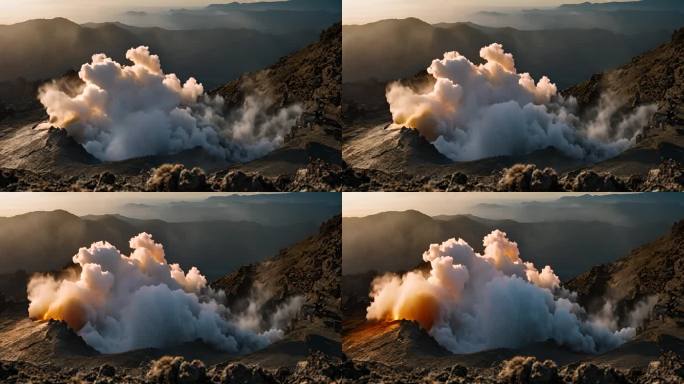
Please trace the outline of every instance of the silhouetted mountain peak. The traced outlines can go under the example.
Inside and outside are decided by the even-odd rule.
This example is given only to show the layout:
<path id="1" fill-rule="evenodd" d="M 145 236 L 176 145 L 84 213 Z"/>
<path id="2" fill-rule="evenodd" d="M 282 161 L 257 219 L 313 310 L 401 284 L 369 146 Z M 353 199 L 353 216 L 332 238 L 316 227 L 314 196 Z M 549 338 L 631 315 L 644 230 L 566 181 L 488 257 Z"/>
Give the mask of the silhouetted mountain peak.
<path id="1" fill-rule="evenodd" d="M 33 19 L 18 23 L 12 25 L 19 26 L 44 27 L 74 28 L 80 28 L 79 24 L 76 23 L 66 18 L 62 17 L 55 17 L 57 18 L 43 19 Z"/>
<path id="2" fill-rule="evenodd" d="M 389 211 L 383 212 L 368 216 L 365 218 L 370 220 L 377 219 L 394 219 L 410 221 L 419 220 L 431 220 L 431 217 L 419 211 L 411 209 L 412 210 L 400 211 Z"/>
<path id="3" fill-rule="evenodd" d="M 51 211 L 38 211 L 30 212 L 23 214 L 15 216 L 15 218 L 27 219 L 46 220 L 65 220 L 63 221 L 79 220 L 79 217 L 65 210 L 58 209 Z"/>

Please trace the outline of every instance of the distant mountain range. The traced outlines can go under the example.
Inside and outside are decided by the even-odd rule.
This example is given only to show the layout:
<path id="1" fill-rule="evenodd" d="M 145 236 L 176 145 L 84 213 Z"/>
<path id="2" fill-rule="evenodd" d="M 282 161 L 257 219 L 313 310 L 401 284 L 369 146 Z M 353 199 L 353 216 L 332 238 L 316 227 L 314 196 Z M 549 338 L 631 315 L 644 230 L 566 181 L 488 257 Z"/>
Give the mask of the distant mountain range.
<path id="1" fill-rule="evenodd" d="M 284 55 L 296 50 L 317 39 L 320 29 L 300 30 L 277 35 L 253 30 L 226 27 L 210 29 L 176 30 L 134 27 L 118 23 L 109 23 L 80 25 L 63 18 L 46 20 L 33 20 L 17 24 L 0 26 L 0 51 L 4 52 L 0 64 L 0 81 L 12 81 L 20 77 L 30 80 L 46 80 L 60 76 L 70 70 L 79 70 L 82 64 L 89 62 L 93 54 L 104 53 L 121 63 L 126 63 L 125 54 L 129 48 L 145 45 L 149 46 L 152 52 L 160 56 L 163 70 L 168 73 L 175 73 L 183 79 L 193 76 L 209 90 L 234 79 L 243 73 L 265 67 Z M 250 52 L 236 56 L 235 52 Z"/>
<path id="2" fill-rule="evenodd" d="M 476 205 L 471 211 L 476 215 L 496 220 L 511 219 L 526 222 L 536 222 L 566 220 L 589 221 L 600 221 L 621 226 L 638 227 L 647 225 L 651 223 L 661 226 L 667 223 L 673 223 L 684 217 L 684 199 L 676 193 L 662 193 L 656 194 L 645 193 L 641 194 L 620 194 L 598 195 L 565 196 L 553 201 L 531 201 L 520 203 L 489 203 Z"/>
<path id="3" fill-rule="evenodd" d="M 140 219 L 158 219 L 173 222 L 216 221 L 228 220 L 235 222 L 245 221 L 257 223 L 268 226 L 275 226 L 305 223 L 318 223 L 337 214 L 341 211 L 341 194 L 333 193 L 289 193 L 281 194 L 237 195 L 213 196 L 201 201 L 181 201 L 158 205 L 140 204 L 128 204 L 119 209 L 122 215 Z"/>
<path id="4" fill-rule="evenodd" d="M 313 10 L 320 11 L 339 12 L 341 8 L 341 0 L 289 0 L 287 1 L 263 1 L 248 3 L 234 2 L 223 4 L 210 4 L 207 9 L 226 11 L 240 10 L 251 11 L 267 11 L 271 10 L 292 11 L 309 11 Z"/>
<path id="5" fill-rule="evenodd" d="M 638 0 L 636 1 L 622 1 L 600 2 L 591 2 L 587 1 L 582 3 L 572 4 L 562 4 L 558 9 L 569 10 L 609 10 L 613 11 L 618 10 L 640 10 L 638 11 L 650 10 L 684 11 L 684 4 L 678 0 Z"/>
<path id="6" fill-rule="evenodd" d="M 534 262 L 537 267 L 551 266 L 562 279 L 567 279 L 586 271 L 595 265 L 613 261 L 635 247 L 657 238 L 673 222 L 666 219 L 656 223 L 651 222 L 632 227 L 594 221 L 557 220 L 545 222 L 523 223 L 511 220 L 491 220 L 470 216 L 445 216 L 434 218 L 412 210 L 401 212 L 387 212 L 360 218 L 343 218 L 343 271 L 345 275 L 360 274 L 371 271 L 381 272 L 400 272 L 416 268 L 422 263 L 422 255 L 432 243 L 440 243 L 453 237 L 462 238 L 478 252 L 482 252 L 482 238 L 496 228 L 507 233 L 509 238 L 519 244 L 521 256 L 524 260 Z"/>
<path id="7" fill-rule="evenodd" d="M 547 74 L 561 89 L 583 80 L 594 74 L 627 62 L 634 56 L 649 49 L 666 40 L 672 32 L 665 29 L 631 36 L 600 29 L 560 28 L 544 30 L 521 30 L 508 27 L 504 28 L 486 27 L 472 23 L 430 24 L 415 18 L 397 20 L 385 20 L 363 25 L 343 26 L 343 65 L 344 83 L 372 80 L 387 81 L 410 77 L 428 67 L 433 59 L 441 58 L 446 51 L 458 51 L 474 62 L 480 62 L 479 49 L 494 42 L 502 43 L 507 52 L 513 53 L 518 71 L 531 73 L 535 79 Z M 382 51 L 376 48 L 382 46 Z"/>
<path id="8" fill-rule="evenodd" d="M 171 223 L 160 220 L 140 220 L 110 215 L 81 218 L 65 211 L 35 212 L 7 218 L 0 218 L 0 274 L 12 273 L 18 270 L 30 272 L 44 272 L 59 270 L 68 265 L 80 247 L 89 247 L 93 242 L 107 241 L 127 255 L 130 251 L 128 244 L 130 238 L 142 232 L 150 233 L 158 243 L 163 244 L 170 262 L 178 263 L 185 269 L 196 266 L 211 279 L 232 272 L 239 266 L 260 261 L 284 248 L 314 233 L 322 221 L 297 222 L 286 225 L 264 225 L 246 221 L 209 220 L 180 223 Z"/>
<path id="9" fill-rule="evenodd" d="M 666 30 L 671 31 L 684 26 L 684 3 L 677 0 L 642 0 L 640 1 L 617 1 L 601 3 L 586 2 L 574 4 L 565 4 L 555 8 L 527 9 L 520 11 L 507 12 L 499 11 L 487 11 L 479 12 L 469 16 L 469 20 L 485 25 L 501 27 L 511 27 L 530 30 L 541 29 L 561 29 L 570 28 L 593 29 L 602 29 L 632 35 L 659 30 Z"/>
<path id="10" fill-rule="evenodd" d="M 290 0 L 286 1 L 238 2 L 212 4 L 206 7 L 173 9 L 161 12 L 131 11 L 125 13 L 119 17 L 121 21 L 133 25 L 144 27 L 159 27 L 176 30 L 181 29 L 208 29 L 221 28 L 248 29 L 277 34 L 286 34 L 294 31 L 311 30 L 321 30 L 341 20 L 342 7 L 341 0 Z"/>

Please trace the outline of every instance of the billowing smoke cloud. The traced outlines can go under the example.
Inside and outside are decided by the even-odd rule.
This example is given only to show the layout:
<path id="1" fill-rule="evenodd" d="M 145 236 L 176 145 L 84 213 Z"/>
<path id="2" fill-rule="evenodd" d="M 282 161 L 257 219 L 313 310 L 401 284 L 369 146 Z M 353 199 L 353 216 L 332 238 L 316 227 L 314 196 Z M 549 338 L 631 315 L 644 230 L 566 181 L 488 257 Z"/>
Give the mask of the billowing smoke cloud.
<path id="1" fill-rule="evenodd" d="M 548 77 L 543 77 L 536 83 L 528 73 L 517 74 L 513 56 L 505 52 L 501 44 L 492 44 L 481 49 L 480 55 L 486 62 L 477 66 L 457 52 L 447 52 L 442 60 L 434 60 L 427 71 L 436 81 L 432 88 L 418 91 L 398 83 L 390 85 L 386 94 L 395 125 L 414 128 L 435 145 L 439 152 L 456 161 L 465 161 L 504 155 L 521 155 L 552 146 L 571 157 L 591 161 L 597 161 L 615 156 L 632 145 L 637 135 L 655 112 L 655 105 L 640 106 L 629 115 L 619 118 L 620 102 L 608 96 L 602 98 L 595 121 L 583 122 L 572 112 L 577 108 L 575 99 L 564 99 Z"/>
<path id="2" fill-rule="evenodd" d="M 151 54 L 146 46 L 130 49 L 125 55 L 132 65 L 122 65 L 103 54 L 93 55 L 92 62 L 82 65 L 79 76 L 84 84 L 74 89 L 64 86 L 64 82 L 54 82 L 42 88 L 39 97 L 51 119 L 44 125 L 63 128 L 91 154 L 100 160 L 115 161 L 151 155 L 171 154 L 197 147 L 203 148 L 213 155 L 232 161 L 247 161 L 263 156 L 281 145 L 303 111 L 298 105 L 280 109 L 276 114 L 266 113 L 270 106 L 269 101 L 255 96 L 247 97 L 242 107 L 228 114 L 223 113 L 224 101 L 220 96 L 211 97 L 204 93 L 204 88 L 192 77 L 183 84 L 175 74 L 163 74 L 159 57 Z"/>
<path id="3" fill-rule="evenodd" d="M 504 232 L 496 230 L 484 238 L 484 254 L 478 254 L 463 240 L 451 239 L 440 244 L 433 244 L 423 255 L 423 259 L 431 265 L 429 272 L 413 271 L 401 276 L 390 274 L 378 278 L 372 283 L 371 304 L 366 311 L 368 320 L 387 321 L 404 319 L 418 321 L 442 346 L 455 353 L 469 353 L 500 347 L 514 348 L 537 342 L 551 340 L 577 351 L 599 353 L 616 347 L 635 335 L 637 323 L 642 321 L 645 308 L 638 306 L 632 326 L 619 329 L 616 321 L 606 321 L 606 316 L 593 320 L 575 300 L 575 295 L 560 286 L 560 280 L 548 265 L 539 271 L 532 263 L 521 260 L 516 243 L 509 240 Z"/>
<path id="4" fill-rule="evenodd" d="M 154 242 L 149 234 L 143 233 L 131 239 L 130 246 L 133 251 L 128 257 L 106 242 L 93 243 L 89 248 L 81 248 L 72 260 L 82 268 L 80 273 L 58 279 L 45 275 L 34 276 L 28 284 L 29 315 L 33 320 L 63 320 L 91 346 L 102 353 L 116 353 L 150 347 L 161 348 L 199 340 L 231 353 L 245 353 L 261 348 L 283 337 L 283 331 L 297 314 L 302 303 L 301 297 L 294 297 L 264 319 L 245 325 L 245 318 L 256 319 L 260 313 L 263 300 L 252 305 L 248 314 L 233 313 L 221 303 L 225 293 L 208 288 L 206 279 L 195 266 L 185 273 L 179 265 L 167 263 L 163 246 Z"/>

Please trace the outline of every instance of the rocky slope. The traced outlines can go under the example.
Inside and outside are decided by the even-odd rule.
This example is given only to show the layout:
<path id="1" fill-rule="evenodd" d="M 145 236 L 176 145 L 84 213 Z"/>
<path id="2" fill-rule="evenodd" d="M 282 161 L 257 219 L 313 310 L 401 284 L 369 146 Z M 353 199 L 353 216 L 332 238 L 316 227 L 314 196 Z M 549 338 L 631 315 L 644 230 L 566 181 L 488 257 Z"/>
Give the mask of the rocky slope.
<path id="1" fill-rule="evenodd" d="M 591 113 L 591 107 L 597 104 L 602 95 L 610 95 L 611 99 L 623 105 L 623 109 L 628 110 L 638 105 L 653 104 L 657 105 L 657 111 L 639 139 L 637 145 L 618 156 L 592 167 L 601 171 L 609 171 L 621 176 L 644 172 L 666 159 L 673 159 L 680 162 L 684 160 L 684 85 L 684 58 L 681 53 L 684 49 L 684 29 L 680 29 L 673 34 L 671 41 L 632 59 L 631 62 L 617 69 L 592 76 L 591 79 L 566 90 L 565 94 L 574 96 L 587 115 Z"/>
<path id="2" fill-rule="evenodd" d="M 617 312 L 624 319 L 631 308 L 638 302 L 651 297 L 657 298 L 657 303 L 654 308 L 655 317 L 650 321 L 645 331 L 650 334 L 684 327 L 684 222 L 678 222 L 668 234 L 653 242 L 636 249 L 627 256 L 613 263 L 597 266 L 568 282 L 565 286 L 578 293 L 578 299 L 587 309 L 598 308 L 604 305 L 604 298 L 608 297 L 613 302 Z M 684 329 L 678 331 L 680 338 L 684 333 Z"/>
<path id="3" fill-rule="evenodd" d="M 276 64 L 262 71 L 249 74 L 214 91 L 226 99 L 228 107 L 241 103 L 243 99 L 251 93 L 273 101 L 274 108 L 295 104 L 302 105 L 305 114 L 298 125 L 294 128 L 283 147 L 262 158 L 235 168 L 245 172 L 255 172 L 265 176 L 291 175 L 303 168 L 313 159 L 318 159 L 328 163 L 341 164 L 340 146 L 341 130 L 341 25 L 337 24 L 323 32 L 319 41 L 300 51 L 283 58 Z"/>
<path id="4" fill-rule="evenodd" d="M 274 360 L 268 356 L 273 350 L 289 351 L 290 358 L 276 361 L 281 364 L 287 360 L 291 363 L 297 363 L 291 360 L 300 357 L 294 348 L 297 343 L 305 350 L 317 350 L 333 356 L 341 355 L 339 332 L 341 328 L 340 295 L 341 260 L 341 217 L 338 216 L 323 224 L 319 233 L 280 252 L 277 256 L 257 264 L 246 266 L 212 284 L 214 288 L 223 290 L 226 294 L 229 305 L 235 309 L 247 304 L 239 299 L 250 295 L 256 289 L 260 294 L 269 296 L 266 307 L 275 308 L 289 298 L 297 296 L 303 297 L 304 301 L 299 317 L 293 325 L 286 340 L 275 344 L 249 358 L 249 361 L 272 365 Z"/>

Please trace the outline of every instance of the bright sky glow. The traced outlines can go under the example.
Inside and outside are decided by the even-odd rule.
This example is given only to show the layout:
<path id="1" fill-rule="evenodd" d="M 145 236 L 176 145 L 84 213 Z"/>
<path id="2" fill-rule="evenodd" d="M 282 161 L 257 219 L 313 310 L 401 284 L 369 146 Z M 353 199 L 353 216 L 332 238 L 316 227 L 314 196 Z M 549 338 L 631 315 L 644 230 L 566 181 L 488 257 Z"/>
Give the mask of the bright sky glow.
<path id="1" fill-rule="evenodd" d="M 79 23 L 92 22 L 117 21 L 115 17 L 129 10 L 160 11 L 172 8 L 183 8 L 204 7 L 213 3 L 228 3 L 233 1 L 209 0 L 0 0 L 0 24 L 9 24 L 33 19 L 63 17 Z M 240 2 L 257 2 L 254 0 L 240 0 Z"/>
<path id="2" fill-rule="evenodd" d="M 201 201 L 213 196 L 221 196 L 232 195 L 236 193 L 127 193 L 123 192 L 115 193 L 64 193 L 30 192 L 23 193 L 13 192 L 0 193 L 0 217 L 8 217 L 35 211 L 43 211 L 64 210 L 80 216 L 87 215 L 116 214 L 123 205 L 130 204 L 143 204 L 154 205 L 182 201 Z M 240 193 L 240 195 L 247 195 L 251 193 Z"/>
<path id="3" fill-rule="evenodd" d="M 343 193 L 343 217 L 361 217 L 388 211 L 396 211 L 417 210 L 425 214 L 433 216 L 440 215 L 450 215 L 470 213 L 470 209 L 478 204 L 487 203 L 506 204 L 537 201 L 551 201 L 559 199 L 564 196 L 575 196 L 586 195 L 586 193 L 491 193 L 487 192 L 479 193 L 402 193 Z M 592 195 L 602 195 L 600 192 Z"/>
<path id="4" fill-rule="evenodd" d="M 343 0 L 343 24 L 362 24 L 385 19 L 415 17 L 431 23 L 467 21 L 470 14 L 484 10 L 497 10 L 501 11 L 525 8 L 536 8 L 555 7 L 561 4 L 576 3 L 584 2 L 584 0 L 419 0 Z M 608 0 L 592 0 L 592 2 L 605 2 Z"/>

